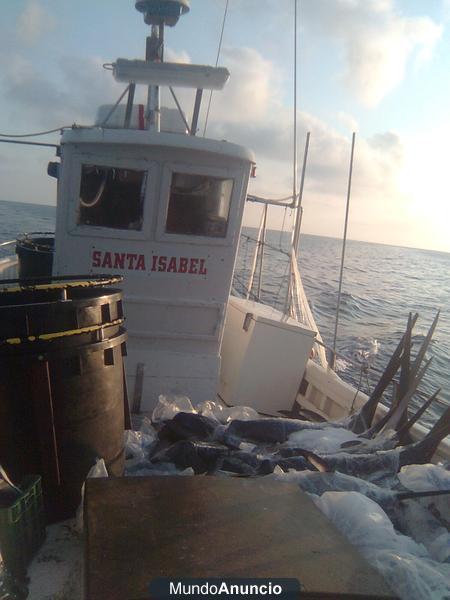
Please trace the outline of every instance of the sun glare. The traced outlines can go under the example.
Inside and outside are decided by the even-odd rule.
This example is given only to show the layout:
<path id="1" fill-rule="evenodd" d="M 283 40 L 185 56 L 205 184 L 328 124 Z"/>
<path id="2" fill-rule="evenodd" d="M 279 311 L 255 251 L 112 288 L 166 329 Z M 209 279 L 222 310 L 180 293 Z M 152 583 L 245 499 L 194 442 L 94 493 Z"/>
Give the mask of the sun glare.
<path id="1" fill-rule="evenodd" d="M 432 135 L 428 134 L 425 139 L 411 141 L 406 147 L 403 168 L 399 177 L 400 190 L 406 198 L 405 207 L 407 217 L 419 224 L 421 235 L 420 245 L 436 249 L 450 251 L 449 231 L 450 211 L 450 190 L 449 167 L 447 155 L 447 137 L 444 132 Z"/>

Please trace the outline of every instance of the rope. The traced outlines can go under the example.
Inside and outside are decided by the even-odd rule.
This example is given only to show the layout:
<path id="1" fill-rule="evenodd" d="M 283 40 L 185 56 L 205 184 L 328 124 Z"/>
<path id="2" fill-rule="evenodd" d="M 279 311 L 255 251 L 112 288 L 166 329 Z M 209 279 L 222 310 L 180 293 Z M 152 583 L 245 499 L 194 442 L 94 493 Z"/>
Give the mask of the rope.
<path id="1" fill-rule="evenodd" d="M 235 274 L 234 277 L 235 281 L 240 284 L 242 297 L 246 297 L 251 300 L 257 301 L 258 299 L 254 293 L 250 291 L 251 292 L 248 291 L 247 286 L 237 274 Z"/>
<path id="2" fill-rule="evenodd" d="M 356 399 L 361 389 L 363 373 L 363 365 L 361 365 L 360 372 L 360 376 L 358 385 L 349 411 L 349 416 L 353 414 L 354 410 L 354 407 Z"/>
<path id="3" fill-rule="evenodd" d="M 86 275 L 91 279 L 78 279 L 80 276 L 67 275 L 69 276 L 58 276 L 54 278 L 43 277 L 27 280 L 9 279 L 1 280 L 0 285 L 0 293 L 13 293 L 25 291 L 48 290 L 93 287 L 102 287 L 108 285 L 112 285 L 123 281 L 122 275 L 100 275 L 95 278 L 91 275 Z M 50 282 L 54 279 L 56 279 L 55 283 Z M 11 283 L 11 287 L 6 286 Z M 39 281 L 43 279 L 42 283 Z"/>
<path id="4" fill-rule="evenodd" d="M 0 133 L 0 137 L 14 138 L 18 138 L 33 137 L 38 136 L 45 135 L 56 132 L 61 131 L 64 129 L 72 128 L 74 126 L 72 125 L 66 125 L 68 126 L 64 126 L 45 131 L 25 134 L 10 134 Z"/>
<path id="5" fill-rule="evenodd" d="M 29 336 L 25 338 L 9 338 L 1 341 L 0 344 L 15 345 L 28 342 L 50 341 L 65 337 L 69 337 L 86 333 L 90 333 L 103 330 L 110 327 L 124 324 L 124 318 L 119 318 L 109 322 L 98 325 L 88 326 L 72 330 L 61 331 L 57 332 L 45 333 L 35 336 Z"/>
<path id="6" fill-rule="evenodd" d="M 288 257 L 290 257 L 290 253 L 281 249 L 278 247 L 273 245 L 266 241 L 265 240 L 264 245 L 267 247 Z M 241 233 L 241 237 L 246 238 L 246 239 L 257 243 L 258 242 L 257 238 L 252 237 L 245 234 Z"/>
<path id="7" fill-rule="evenodd" d="M 226 0 L 226 4 L 224 12 L 220 37 L 215 65 L 217 68 L 219 60 L 222 46 L 223 37 L 225 26 L 228 11 L 229 1 L 230 0 Z M 208 123 L 213 91 L 212 89 L 210 92 L 205 123 L 203 134 L 203 137 L 205 137 Z"/>

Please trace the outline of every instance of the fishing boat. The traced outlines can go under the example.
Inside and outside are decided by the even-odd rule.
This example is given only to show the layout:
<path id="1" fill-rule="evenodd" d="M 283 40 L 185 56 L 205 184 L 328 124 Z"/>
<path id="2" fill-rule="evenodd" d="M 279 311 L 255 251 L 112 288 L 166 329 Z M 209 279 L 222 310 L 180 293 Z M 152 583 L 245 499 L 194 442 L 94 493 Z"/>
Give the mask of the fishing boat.
<path id="1" fill-rule="evenodd" d="M 81 273 L 87 278 L 118 275 L 123 277 L 124 310 L 128 335 L 125 363 L 128 401 L 133 414 L 151 415 L 161 398 L 187 396 L 195 407 L 214 400 L 226 407 L 247 406 L 267 417 L 288 414 L 292 417 L 334 421 L 355 418 L 368 405 L 371 413 L 368 426 L 392 417 L 387 407 L 342 380 L 333 369 L 333 360 L 328 360 L 302 285 L 297 259 L 302 214 L 301 201 L 305 168 L 298 187 L 296 162 L 292 197 L 278 204 L 294 209 L 296 216 L 289 256 L 290 269 L 284 310 L 277 310 L 252 298 L 251 292 L 257 266 L 263 271 L 264 225 L 256 242 L 257 250 L 247 297 L 230 295 L 246 200 L 268 206 L 275 201 L 248 195 L 248 184 L 255 168 L 254 152 L 233 143 L 197 136 L 203 92 L 222 90 L 230 75 L 226 68 L 164 62 L 164 26 L 173 26 L 190 9 L 187 0 L 138 0 L 135 5 L 151 28 L 144 60 L 118 59 L 107 67 L 125 88 L 115 105 L 100 107 L 95 125 L 64 128 L 57 149 L 58 160 L 49 164 L 48 173 L 58 180 L 56 227 L 54 241 L 42 234 L 30 234 L 17 240 L 17 254 L 1 260 L 0 275 L 5 281 L 18 276 L 39 285 L 39 276 L 59 279 Z M 196 91 L 191 120 L 187 119 L 176 94 L 179 87 Z M 442 439 L 433 455 L 434 462 L 450 460 L 450 441 Z M 177 108 L 170 110 L 160 105 L 160 90 L 163 86 L 169 89 Z M 416 421 L 408 428 L 413 442 L 422 440 L 429 432 Z M 140 83 L 148 88 L 147 105 L 134 104 L 135 90 Z M 41 263 L 52 256 L 51 272 Z M 309 135 L 303 160 L 305 167 Z"/>

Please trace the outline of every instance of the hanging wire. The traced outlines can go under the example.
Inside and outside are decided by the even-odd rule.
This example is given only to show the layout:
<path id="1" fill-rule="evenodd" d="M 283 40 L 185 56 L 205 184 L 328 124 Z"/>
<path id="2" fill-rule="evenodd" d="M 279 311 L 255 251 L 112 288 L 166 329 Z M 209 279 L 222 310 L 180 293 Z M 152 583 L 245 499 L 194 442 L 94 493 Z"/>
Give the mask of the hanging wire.
<path id="1" fill-rule="evenodd" d="M 229 0 L 226 0 L 226 4 L 223 17 L 222 26 L 219 43 L 215 66 L 217 67 L 219 61 L 222 45 L 224 31 L 228 12 Z M 208 123 L 212 99 L 213 91 L 212 89 L 210 92 L 207 110 L 204 128 L 203 137 L 205 137 Z"/>
<path id="2" fill-rule="evenodd" d="M 349 410 L 349 415 L 353 415 L 355 402 L 360 391 L 361 390 L 363 373 L 363 365 L 361 365 L 360 372 L 360 376 L 358 386 L 357 386 L 355 394 L 353 398 L 351 406 Z"/>
<path id="3" fill-rule="evenodd" d="M 74 126 L 72 125 L 65 125 L 67 126 L 63 126 L 49 130 L 45 131 L 25 134 L 10 134 L 0 133 L 0 137 L 17 138 L 33 137 L 38 136 L 45 135 L 60 131 L 64 129 L 71 128 Z"/>

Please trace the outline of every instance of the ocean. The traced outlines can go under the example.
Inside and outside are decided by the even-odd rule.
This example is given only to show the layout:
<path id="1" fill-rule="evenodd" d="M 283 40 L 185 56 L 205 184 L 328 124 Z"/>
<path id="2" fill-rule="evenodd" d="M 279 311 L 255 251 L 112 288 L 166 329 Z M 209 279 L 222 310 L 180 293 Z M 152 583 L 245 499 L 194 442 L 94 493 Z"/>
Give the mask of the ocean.
<path id="1" fill-rule="evenodd" d="M 438 310 L 441 310 L 439 322 L 426 356 L 432 360 L 429 370 L 419 389 L 429 395 L 440 387 L 439 402 L 433 403 L 422 419 L 426 425 L 432 424 L 450 402 L 450 254 L 440 252 L 347 240 L 339 322 L 336 348 L 338 353 L 337 371 L 343 379 L 361 388 L 367 394 L 373 389 L 406 328 L 409 312 L 420 314 L 413 332 L 412 347 L 413 356 L 424 338 Z M 343 240 L 304 234 L 300 238 L 298 262 L 306 295 L 325 344 L 333 347 L 335 320 Z M 265 272 L 269 274 L 262 282 L 260 301 L 282 308 L 286 297 L 286 278 L 288 258 L 269 246 L 264 257 Z M 255 243 L 242 237 L 234 284 L 235 292 L 241 294 L 249 278 Z M 271 246 L 289 251 L 290 235 L 268 230 L 265 241 Z M 257 230 L 248 228 L 242 233 L 256 239 Z M 369 363 L 368 373 L 361 376 L 361 365 Z"/>
<path id="2" fill-rule="evenodd" d="M 430 426 L 443 411 L 444 406 L 450 404 L 450 253 L 399 247 L 349 240 L 347 246 L 337 343 L 338 360 L 337 369 L 340 376 L 366 392 L 372 389 L 405 329 L 409 312 L 419 312 L 419 318 L 414 330 L 413 354 L 423 339 L 438 309 L 441 313 L 437 328 L 426 356 L 433 359 L 429 371 L 420 387 L 421 391 L 429 395 L 441 387 L 440 403 L 434 403 L 423 417 L 423 421 Z M 303 234 L 300 240 L 299 264 L 305 290 L 319 329 L 326 345 L 333 346 L 333 341 L 342 241 L 335 239 Z M 0 241 L 14 239 L 18 233 L 36 231 L 53 231 L 55 224 L 55 207 L 0 201 Z M 267 247 L 264 262 L 266 275 L 262 280 L 261 301 L 282 308 L 286 295 L 287 257 L 274 249 Z M 242 236 L 233 289 L 240 294 L 248 280 L 255 243 Z M 268 230 L 266 240 L 269 245 L 287 251 L 289 247 L 290 235 Z M 242 233 L 250 237 L 256 237 L 256 230 L 246 227 Z M 369 364 L 368 373 L 361 373 L 361 365 Z M 8 254 L 8 249 L 2 248 L 0 255 Z"/>

